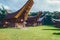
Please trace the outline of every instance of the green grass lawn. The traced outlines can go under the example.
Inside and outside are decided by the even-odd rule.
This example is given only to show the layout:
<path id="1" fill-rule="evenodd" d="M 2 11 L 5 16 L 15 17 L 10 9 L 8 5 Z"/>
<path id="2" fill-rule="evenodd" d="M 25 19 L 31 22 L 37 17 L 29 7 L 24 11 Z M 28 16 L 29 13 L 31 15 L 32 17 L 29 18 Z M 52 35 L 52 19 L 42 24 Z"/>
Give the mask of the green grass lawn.
<path id="1" fill-rule="evenodd" d="M 60 40 L 60 29 L 56 28 L 52 26 L 38 26 L 36 27 L 30 27 L 23 29 L 10 28 L 6 28 L 0 29 L 0 40 Z"/>

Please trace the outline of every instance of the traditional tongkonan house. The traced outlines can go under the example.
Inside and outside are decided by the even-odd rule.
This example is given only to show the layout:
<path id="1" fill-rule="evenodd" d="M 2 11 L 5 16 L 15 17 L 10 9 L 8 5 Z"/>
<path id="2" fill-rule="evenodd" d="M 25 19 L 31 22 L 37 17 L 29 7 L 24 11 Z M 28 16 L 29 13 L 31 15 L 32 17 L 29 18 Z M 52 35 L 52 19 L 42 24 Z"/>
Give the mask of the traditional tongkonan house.
<path id="1" fill-rule="evenodd" d="M 54 15 L 58 18 L 52 18 L 52 21 L 56 27 L 60 28 L 60 14 L 58 14 Z"/>
<path id="2" fill-rule="evenodd" d="M 37 25 L 37 21 L 40 17 L 42 14 L 42 12 L 39 12 L 39 14 L 35 16 L 29 16 L 26 22 L 28 23 L 26 25 L 32 26 L 36 26 Z"/>
<path id="3" fill-rule="evenodd" d="M 55 26 L 59 28 L 60 28 L 60 19 L 56 19 L 52 18 L 52 20 Z"/>
<path id="4" fill-rule="evenodd" d="M 28 14 L 34 2 L 32 1 L 34 0 L 28 0 L 24 6 L 20 9 L 17 11 L 13 13 L 9 13 L 7 14 L 2 22 L 4 27 L 6 26 L 9 27 L 16 27 L 20 28 L 25 27 L 25 21 L 27 20 L 28 16 Z"/>

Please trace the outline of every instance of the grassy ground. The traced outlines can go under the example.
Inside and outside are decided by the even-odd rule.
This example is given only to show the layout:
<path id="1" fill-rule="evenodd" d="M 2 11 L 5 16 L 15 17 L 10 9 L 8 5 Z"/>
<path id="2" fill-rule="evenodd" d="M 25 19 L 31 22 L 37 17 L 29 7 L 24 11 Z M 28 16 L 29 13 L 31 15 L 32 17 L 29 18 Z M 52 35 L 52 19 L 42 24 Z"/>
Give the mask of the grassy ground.
<path id="1" fill-rule="evenodd" d="M 23 29 L 21 29 L 9 28 L 0 29 L 0 40 L 60 40 L 60 29 L 50 26 L 39 26 L 35 27 L 30 27 Z"/>

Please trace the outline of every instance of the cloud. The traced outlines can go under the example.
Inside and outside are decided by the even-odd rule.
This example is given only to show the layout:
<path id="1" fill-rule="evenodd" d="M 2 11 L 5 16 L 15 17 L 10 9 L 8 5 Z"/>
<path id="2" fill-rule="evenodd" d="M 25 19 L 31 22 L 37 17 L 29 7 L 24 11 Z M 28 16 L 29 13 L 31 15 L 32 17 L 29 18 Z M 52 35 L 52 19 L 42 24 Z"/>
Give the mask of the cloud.
<path id="1" fill-rule="evenodd" d="M 31 10 L 32 11 L 36 11 L 34 12 L 39 11 L 60 11 L 60 0 L 34 0 L 34 4 Z M 16 11 L 20 9 L 28 0 L 0 0 L 0 5 L 2 3 L 2 6 L 3 4 L 6 9 L 10 9 L 11 7 L 11 10 Z M 4 2 L 2 2 L 2 1 L 3 1 Z"/>
<path id="2" fill-rule="evenodd" d="M 31 10 L 32 12 L 35 11 L 40 11 L 41 4 L 40 6 L 41 2 L 41 0 L 34 0 L 34 2 L 33 6 Z"/>
<path id="3" fill-rule="evenodd" d="M 5 10 L 6 9 L 10 9 L 8 6 L 4 5 Z"/>
<path id="4" fill-rule="evenodd" d="M 60 3 L 60 0 L 45 0 L 49 3 Z"/>
<path id="5" fill-rule="evenodd" d="M 55 9 L 55 11 L 60 11 L 60 8 L 56 8 L 58 9 Z"/>
<path id="6" fill-rule="evenodd" d="M 0 7 L 1 9 L 3 5 L 4 8 L 9 10 L 11 8 L 8 6 L 0 3 Z"/>
<path id="7" fill-rule="evenodd" d="M 16 3 L 20 1 L 18 0 L 8 0 L 6 1 Z"/>

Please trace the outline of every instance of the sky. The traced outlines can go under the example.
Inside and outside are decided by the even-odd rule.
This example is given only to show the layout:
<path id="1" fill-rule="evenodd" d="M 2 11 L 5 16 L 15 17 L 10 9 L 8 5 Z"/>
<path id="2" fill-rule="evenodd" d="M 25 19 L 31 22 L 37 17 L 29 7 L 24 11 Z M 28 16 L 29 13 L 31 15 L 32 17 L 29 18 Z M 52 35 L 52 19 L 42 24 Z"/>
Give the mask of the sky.
<path id="1" fill-rule="evenodd" d="M 60 11 L 60 0 L 34 0 L 34 4 L 30 11 L 34 12 L 41 11 Z M 16 11 L 20 9 L 28 0 L 0 0 L 0 8 L 2 4 L 5 8 L 6 9 L 13 10 L 11 11 Z"/>

